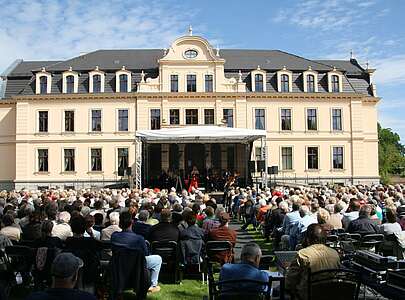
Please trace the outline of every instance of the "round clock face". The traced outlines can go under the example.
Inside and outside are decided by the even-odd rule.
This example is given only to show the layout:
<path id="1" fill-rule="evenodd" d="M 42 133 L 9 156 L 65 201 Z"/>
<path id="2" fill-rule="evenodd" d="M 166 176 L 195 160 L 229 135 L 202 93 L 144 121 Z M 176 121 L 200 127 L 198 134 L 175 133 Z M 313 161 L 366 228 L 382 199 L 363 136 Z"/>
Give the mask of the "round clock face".
<path id="1" fill-rule="evenodd" d="M 186 50 L 184 53 L 185 58 L 189 59 L 193 59 L 193 58 L 197 57 L 198 53 L 196 50 L 190 49 L 191 50 Z"/>

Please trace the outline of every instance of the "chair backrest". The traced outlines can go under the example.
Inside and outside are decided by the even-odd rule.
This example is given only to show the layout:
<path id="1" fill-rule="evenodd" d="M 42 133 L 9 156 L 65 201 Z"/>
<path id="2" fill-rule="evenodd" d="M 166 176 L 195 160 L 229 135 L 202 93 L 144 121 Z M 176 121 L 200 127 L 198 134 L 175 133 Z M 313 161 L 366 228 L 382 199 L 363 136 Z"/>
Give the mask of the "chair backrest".
<path id="1" fill-rule="evenodd" d="M 384 241 L 384 235 L 382 234 L 366 234 L 368 235 L 364 235 L 361 240 L 362 244 L 367 243 L 374 243 L 372 244 L 380 243 Z"/>
<path id="2" fill-rule="evenodd" d="M 11 271 L 16 272 L 30 272 L 34 265 L 35 260 L 36 250 L 26 246 L 7 246 L 5 249 L 5 253 L 6 253 L 10 263 Z"/>
<path id="3" fill-rule="evenodd" d="M 213 284 L 215 299 L 230 300 L 237 299 L 247 299 L 251 300 L 260 299 L 270 299 L 270 280 L 266 282 L 256 280 L 244 279 L 234 279 L 230 280 L 215 281 Z"/>
<path id="4" fill-rule="evenodd" d="M 163 261 L 166 262 L 177 260 L 178 256 L 178 246 L 177 242 L 173 241 L 153 241 L 151 245 L 151 250 L 152 254 L 160 255 L 161 256 Z"/>
<path id="5" fill-rule="evenodd" d="M 206 253 L 208 257 L 211 257 L 216 254 L 225 251 L 232 250 L 232 243 L 229 241 L 208 241 L 206 244 Z"/>
<path id="6" fill-rule="evenodd" d="M 308 269 L 308 299 L 315 300 L 325 299 L 325 291 L 327 291 L 327 300 L 345 300 L 352 299 L 357 300 L 358 298 L 361 283 L 359 274 L 355 271 L 342 269 L 331 269 L 312 273 Z"/>

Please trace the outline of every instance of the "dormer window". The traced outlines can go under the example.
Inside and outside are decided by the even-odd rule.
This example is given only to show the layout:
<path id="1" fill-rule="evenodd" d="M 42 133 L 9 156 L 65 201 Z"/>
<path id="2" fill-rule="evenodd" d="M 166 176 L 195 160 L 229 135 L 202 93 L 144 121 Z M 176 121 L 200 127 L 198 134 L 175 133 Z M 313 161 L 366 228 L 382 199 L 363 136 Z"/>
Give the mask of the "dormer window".
<path id="1" fill-rule="evenodd" d="M 40 94 L 46 94 L 47 92 L 47 76 L 41 76 L 40 79 Z"/>
<path id="2" fill-rule="evenodd" d="M 255 92 L 263 92 L 263 75 L 261 74 L 256 74 L 255 77 Z"/>
<path id="3" fill-rule="evenodd" d="M 128 76 L 126 74 L 122 74 L 119 76 L 119 80 L 120 92 L 128 92 Z"/>
<path id="4" fill-rule="evenodd" d="M 303 72 L 303 86 L 304 92 L 314 93 L 318 92 L 318 76 L 317 72 L 312 70 L 311 66 L 309 66 L 308 70 Z"/>
<path id="5" fill-rule="evenodd" d="M 343 89 L 342 84 L 342 74 L 334 68 L 332 72 L 331 70 L 328 74 L 328 88 L 329 92 L 335 93 L 342 92 Z"/>
<path id="6" fill-rule="evenodd" d="M 96 67 L 96 69 L 95 70 L 90 72 L 89 75 L 89 92 L 92 93 L 100 93 L 104 92 L 104 84 L 105 74 Z"/>
<path id="7" fill-rule="evenodd" d="M 287 70 L 286 67 L 283 67 L 283 69 L 277 72 L 277 82 L 278 92 L 284 92 L 282 93 L 288 92 L 292 92 L 292 72 Z"/>
<path id="8" fill-rule="evenodd" d="M 63 72 L 62 77 L 62 92 L 65 93 L 77 93 L 78 91 L 78 76 L 79 76 L 77 72 L 72 71 L 72 70 L 71 66 L 68 71 Z"/>
<path id="9" fill-rule="evenodd" d="M 131 72 L 125 69 L 125 66 L 123 66 L 122 69 L 116 72 L 116 92 L 130 92 L 131 90 Z"/>
<path id="10" fill-rule="evenodd" d="M 336 75 L 332 75 L 331 78 L 331 86 L 332 92 L 339 92 L 339 77 Z"/>
<path id="11" fill-rule="evenodd" d="M 307 92 L 314 93 L 315 91 L 315 79 L 314 75 L 310 74 L 308 74 L 307 77 Z"/>
<path id="12" fill-rule="evenodd" d="M 282 74 L 281 77 L 281 92 L 289 92 L 289 75 L 285 74 Z"/>
<path id="13" fill-rule="evenodd" d="M 46 71 L 45 68 L 42 68 L 42 69 L 40 72 L 36 73 L 36 94 L 47 94 L 51 93 L 51 83 L 52 79 L 51 74 Z"/>
<path id="14" fill-rule="evenodd" d="M 72 75 L 68 75 L 66 78 L 66 93 L 74 93 L 74 76 Z"/>
<path id="15" fill-rule="evenodd" d="M 251 73 L 252 85 L 252 91 L 255 92 L 266 92 L 266 71 L 262 70 L 259 65 L 258 67 L 257 65 L 257 69 L 252 71 Z"/>

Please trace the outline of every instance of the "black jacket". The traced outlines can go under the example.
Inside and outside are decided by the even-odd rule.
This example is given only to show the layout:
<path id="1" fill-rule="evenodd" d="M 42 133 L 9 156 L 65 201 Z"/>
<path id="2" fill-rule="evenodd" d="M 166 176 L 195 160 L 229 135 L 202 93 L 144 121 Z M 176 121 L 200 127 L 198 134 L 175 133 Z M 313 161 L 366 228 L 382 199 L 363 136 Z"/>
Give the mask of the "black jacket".
<path id="1" fill-rule="evenodd" d="M 174 225 L 170 223 L 166 222 L 161 222 L 157 224 L 152 226 L 149 231 L 147 238 L 151 243 L 155 241 L 173 241 L 178 242 L 180 233 L 179 229 Z"/>
<path id="2" fill-rule="evenodd" d="M 378 233 L 378 229 L 376 224 L 370 218 L 364 217 L 358 217 L 360 218 L 354 220 L 349 223 L 348 230 L 346 230 L 350 233 L 358 233 L 362 235 L 370 234 L 374 234 Z"/>

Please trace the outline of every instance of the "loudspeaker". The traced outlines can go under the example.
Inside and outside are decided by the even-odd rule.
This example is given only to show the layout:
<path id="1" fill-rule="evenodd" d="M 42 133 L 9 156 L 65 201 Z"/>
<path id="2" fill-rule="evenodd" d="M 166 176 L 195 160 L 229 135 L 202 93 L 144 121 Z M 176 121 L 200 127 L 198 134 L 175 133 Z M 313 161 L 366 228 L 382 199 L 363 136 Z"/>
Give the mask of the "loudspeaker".
<path id="1" fill-rule="evenodd" d="M 127 167 L 126 171 L 126 175 L 131 176 L 132 174 L 132 168 L 131 167 Z"/>
<path id="2" fill-rule="evenodd" d="M 256 161 L 249 161 L 248 166 L 249 173 L 255 173 L 256 171 Z"/>
<path id="3" fill-rule="evenodd" d="M 257 163 L 257 171 L 262 172 L 260 171 L 265 171 L 265 161 L 263 160 L 258 160 Z"/>
<path id="4" fill-rule="evenodd" d="M 272 167 L 268 167 L 267 172 L 268 170 L 268 174 L 270 174 L 277 175 L 278 173 L 278 166 L 270 166 Z"/>

